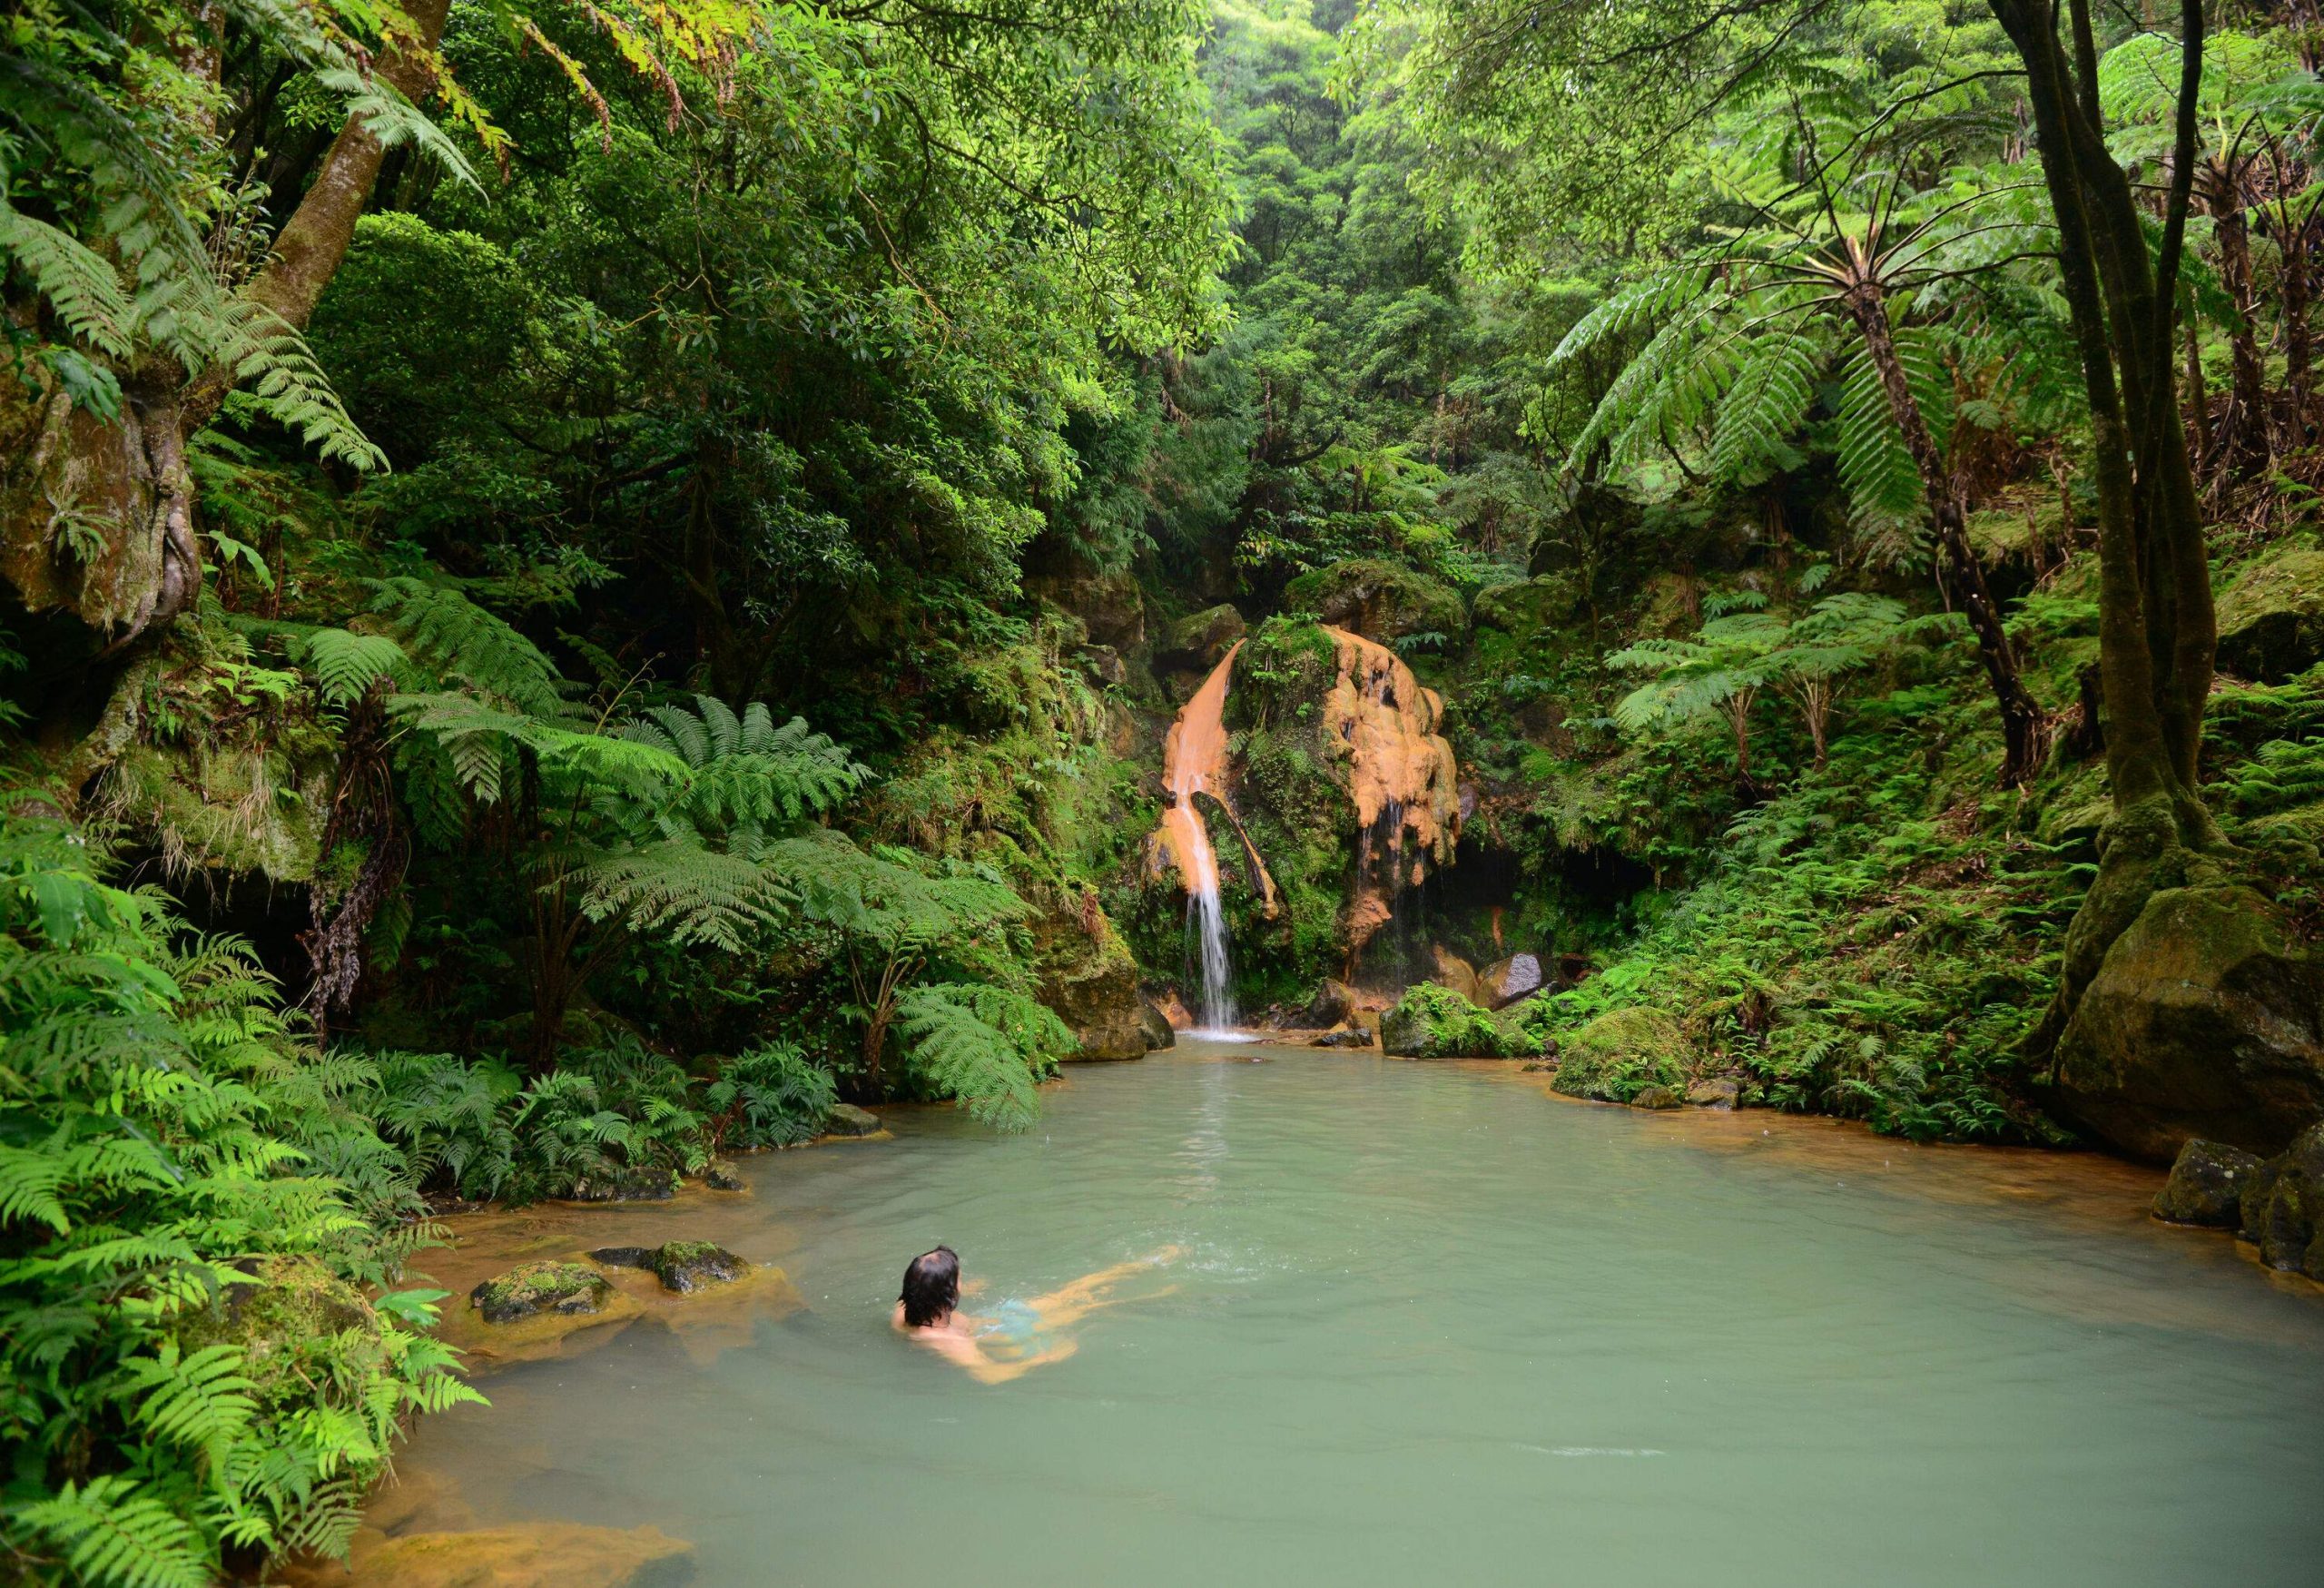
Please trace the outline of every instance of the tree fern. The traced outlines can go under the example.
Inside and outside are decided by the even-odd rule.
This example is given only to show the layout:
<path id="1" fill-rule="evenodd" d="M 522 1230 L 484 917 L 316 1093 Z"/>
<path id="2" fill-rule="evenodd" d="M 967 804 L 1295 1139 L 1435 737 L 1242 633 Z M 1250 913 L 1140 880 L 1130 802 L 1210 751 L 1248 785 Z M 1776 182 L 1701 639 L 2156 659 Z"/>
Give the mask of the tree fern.
<path id="1" fill-rule="evenodd" d="M 994 1128 L 1014 1129 L 1029 1125 L 1038 1110 L 1037 1081 L 1045 1056 L 1073 1041 L 1054 1014 L 1031 1001 L 984 985 L 931 982 L 911 988 L 898 998 L 899 1028 L 904 1039 L 909 1071 L 930 1095 L 952 1099 L 971 1117 Z"/>
<path id="2" fill-rule="evenodd" d="M 1792 456 L 1787 441 L 1796 434 L 1816 397 L 1816 380 L 1826 354 L 1817 339 L 1798 331 L 1775 330 L 1751 340 L 1738 354 L 1738 368 L 1719 409 L 1710 457 L 1711 470 L 1724 479 L 1745 481 L 1762 476 Z"/>

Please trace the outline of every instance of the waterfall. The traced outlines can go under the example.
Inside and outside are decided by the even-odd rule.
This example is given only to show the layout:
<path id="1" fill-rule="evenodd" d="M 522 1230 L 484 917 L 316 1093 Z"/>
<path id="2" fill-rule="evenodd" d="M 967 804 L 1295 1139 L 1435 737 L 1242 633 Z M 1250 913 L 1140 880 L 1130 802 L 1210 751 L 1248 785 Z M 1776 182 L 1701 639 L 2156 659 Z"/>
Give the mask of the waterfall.
<path id="1" fill-rule="evenodd" d="M 1226 1031 L 1233 1026 L 1236 1015 L 1231 988 L 1227 932 L 1221 898 L 1219 868 L 1206 822 L 1194 799 L 1197 792 L 1221 799 L 1226 747 L 1223 712 L 1232 664 L 1242 645 L 1238 640 L 1228 651 L 1179 714 L 1166 739 L 1164 777 L 1167 804 L 1163 819 L 1163 835 L 1188 892 L 1187 927 L 1201 977 L 1196 1016 L 1202 1031 Z"/>

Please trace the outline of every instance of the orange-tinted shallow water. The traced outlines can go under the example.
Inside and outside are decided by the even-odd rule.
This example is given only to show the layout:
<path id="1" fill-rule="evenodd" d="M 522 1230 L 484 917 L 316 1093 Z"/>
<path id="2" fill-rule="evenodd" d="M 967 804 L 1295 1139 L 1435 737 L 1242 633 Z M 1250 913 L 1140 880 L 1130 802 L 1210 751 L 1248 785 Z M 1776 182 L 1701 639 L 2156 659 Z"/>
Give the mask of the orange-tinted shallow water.
<path id="1" fill-rule="evenodd" d="M 1077 1070 L 1029 1134 L 996 1139 L 946 1110 L 897 1110 L 896 1139 L 746 1159 L 747 1198 L 487 1216 L 441 1274 L 459 1284 L 522 1257 L 699 1234 L 785 1269 L 793 1283 L 704 1306 L 642 1298 L 639 1317 L 485 1376 L 494 1406 L 428 1421 L 400 1463 L 411 1486 L 379 1514 L 390 1531 L 558 1520 L 660 1529 L 692 1543 L 696 1583 L 1246 1584 L 1561 1583 L 1621 1585 L 2314 1584 L 2324 1549 L 2324 1293 L 2259 1274 L 2226 1240 L 2153 1227 L 2142 1210 L 2159 1177 L 2098 1159 L 1911 1147 L 1825 1121 L 1629 1111 L 1557 1100 L 1512 1070 L 1195 1042 L 1137 1064 Z M 988 1306 L 1171 1244 L 1186 1248 L 1163 1295 L 1101 1312 L 1078 1327 L 1078 1353 L 1010 1384 L 986 1387 L 891 1334 L 886 1317 L 905 1258 L 940 1239 L 958 1247 Z"/>

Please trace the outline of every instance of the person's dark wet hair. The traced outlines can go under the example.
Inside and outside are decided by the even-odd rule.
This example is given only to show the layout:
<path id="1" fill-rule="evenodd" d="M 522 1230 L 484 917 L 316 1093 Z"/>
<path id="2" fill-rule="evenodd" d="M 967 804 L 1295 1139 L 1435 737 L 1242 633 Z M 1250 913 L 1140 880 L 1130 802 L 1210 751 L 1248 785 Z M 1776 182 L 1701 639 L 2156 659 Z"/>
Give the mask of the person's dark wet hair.
<path id="1" fill-rule="evenodd" d="M 900 1297 L 907 1327 L 923 1327 L 940 1321 L 956 1308 L 960 1293 L 958 1256 L 948 1247 L 942 1245 L 913 1259 L 904 1274 Z"/>

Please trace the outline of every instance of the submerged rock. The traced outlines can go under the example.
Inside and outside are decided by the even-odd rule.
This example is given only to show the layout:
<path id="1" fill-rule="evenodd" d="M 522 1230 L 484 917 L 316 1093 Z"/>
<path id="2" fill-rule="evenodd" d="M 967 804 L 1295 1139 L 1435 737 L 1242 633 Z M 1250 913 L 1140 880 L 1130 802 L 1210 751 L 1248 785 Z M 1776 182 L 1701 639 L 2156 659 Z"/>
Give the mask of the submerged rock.
<path id="1" fill-rule="evenodd" d="M 648 1270 L 652 1268 L 657 1248 L 640 1246 L 613 1246 L 593 1249 L 587 1253 L 589 1259 L 602 1266 Z"/>
<path id="2" fill-rule="evenodd" d="M 1315 1040 L 1315 1046 L 1335 1049 L 1372 1048 L 1374 1044 L 1374 1033 L 1363 1027 L 1350 1022 L 1322 1032 Z"/>
<path id="3" fill-rule="evenodd" d="M 1740 1084 L 1734 1080 L 1722 1078 L 1696 1081 L 1686 1090 L 1685 1101 L 1689 1105 L 1722 1111 L 1733 1110 L 1739 1104 L 1741 1093 Z"/>
<path id="4" fill-rule="evenodd" d="M 879 1117 L 868 1110 L 851 1104 L 836 1103 L 827 1110 L 822 1122 L 823 1133 L 835 1136 L 862 1137 L 872 1135 L 883 1129 Z"/>
<path id="5" fill-rule="evenodd" d="M 390 1538 L 377 1534 L 359 1534 L 348 1565 L 302 1570 L 294 1580 L 304 1588 L 674 1588 L 693 1580 L 692 1545 L 650 1526 L 625 1529 L 570 1523 L 539 1522 L 473 1531 L 411 1533 Z"/>
<path id="6" fill-rule="evenodd" d="M 2107 951 L 2060 1042 L 2055 1085 L 2059 1106 L 2115 1146 L 2152 1161 L 2168 1159 L 2192 1136 L 2264 1153 L 2278 1150 L 2305 1124 L 2324 1112 L 2324 965 L 2291 948 L 2273 907 L 2243 886 L 2210 885 L 2159 889 Z M 2111 835 L 2110 843 L 2138 843 L 2140 833 Z"/>
<path id="7" fill-rule="evenodd" d="M 509 1323 L 547 1312 L 571 1317 L 601 1312 L 614 1287 L 598 1271 L 581 1264 L 544 1260 L 527 1263 L 478 1285 L 471 1293 L 471 1305 L 488 1323 Z"/>
<path id="8" fill-rule="evenodd" d="M 655 1250 L 651 1266 L 665 1290 L 686 1295 L 713 1285 L 742 1279 L 750 1273 L 752 1265 L 724 1248 L 705 1241 L 672 1241 Z"/>
<path id="9" fill-rule="evenodd" d="M 2153 1215 L 2165 1222 L 2228 1229 L 2239 1226 L 2242 1189 L 2262 1162 L 2257 1156 L 2228 1145 L 2197 1139 L 2185 1142 L 2174 1162 L 2166 1187 L 2152 1199 Z"/>
<path id="10" fill-rule="evenodd" d="M 714 1160 L 702 1172 L 703 1182 L 711 1189 L 727 1192 L 737 1192 L 747 1189 L 734 1165 L 725 1160 Z"/>

